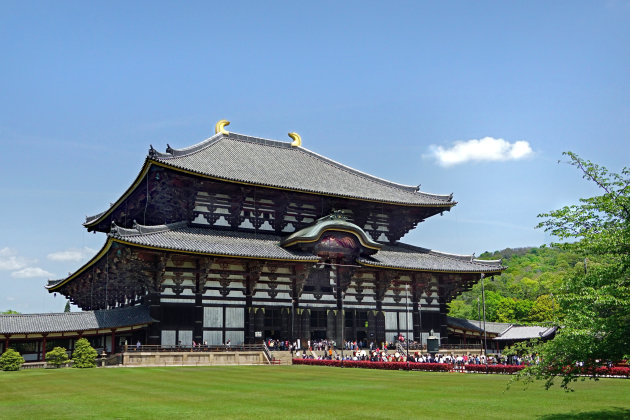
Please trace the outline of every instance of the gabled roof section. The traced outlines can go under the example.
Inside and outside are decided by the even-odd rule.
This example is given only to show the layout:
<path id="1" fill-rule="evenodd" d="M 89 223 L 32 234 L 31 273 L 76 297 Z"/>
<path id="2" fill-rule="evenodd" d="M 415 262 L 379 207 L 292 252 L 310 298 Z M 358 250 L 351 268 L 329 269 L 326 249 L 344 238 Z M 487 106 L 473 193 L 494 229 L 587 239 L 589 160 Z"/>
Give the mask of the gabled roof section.
<path id="1" fill-rule="evenodd" d="M 77 312 L 30 314 L 0 315 L 0 334 L 23 334 L 82 331 L 124 327 L 148 324 L 156 321 L 149 315 L 148 306 L 134 306 L 107 310 Z"/>
<path id="2" fill-rule="evenodd" d="M 182 149 L 174 149 L 168 146 L 167 153 L 161 153 L 154 150 L 150 151 L 149 159 L 161 165 L 213 178 L 227 181 L 294 191 L 413 206 L 440 207 L 448 209 L 456 204 L 452 199 L 452 195 L 440 195 L 420 192 L 418 187 L 399 184 L 370 175 L 339 163 L 302 147 L 293 147 L 290 143 L 231 133 L 227 135 L 220 133 L 196 145 Z"/>
<path id="3" fill-rule="evenodd" d="M 281 242 L 281 246 L 288 247 L 301 243 L 312 243 L 317 241 L 321 238 L 323 233 L 327 231 L 339 231 L 351 233 L 356 236 L 363 247 L 367 249 L 369 253 L 374 253 L 383 248 L 381 244 L 373 240 L 365 231 L 355 224 L 348 222 L 340 212 L 321 218 L 314 224 L 291 234 Z"/>

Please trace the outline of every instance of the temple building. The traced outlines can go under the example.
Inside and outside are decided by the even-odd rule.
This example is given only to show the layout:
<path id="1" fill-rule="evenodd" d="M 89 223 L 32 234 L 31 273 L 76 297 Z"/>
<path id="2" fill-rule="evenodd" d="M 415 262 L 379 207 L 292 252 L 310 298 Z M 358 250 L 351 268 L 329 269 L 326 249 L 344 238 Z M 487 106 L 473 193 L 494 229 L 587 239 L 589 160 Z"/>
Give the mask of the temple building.
<path id="1" fill-rule="evenodd" d="M 61 294 L 83 310 L 101 313 L 129 308 L 146 311 L 128 339 L 141 339 L 143 343 L 168 345 L 197 343 L 253 343 L 270 338 L 303 342 L 322 339 L 384 342 L 401 335 L 423 342 L 432 329 L 444 345 L 448 340 L 447 303 L 483 277 L 502 273 L 501 261 L 476 260 L 473 256 L 444 253 L 400 242 L 403 236 L 427 218 L 447 212 L 456 204 L 451 195 L 431 194 L 358 171 L 302 147 L 299 135 L 290 132 L 291 143 L 227 132 L 225 119 L 216 124 L 215 135 L 193 146 L 176 149 L 167 144 L 164 154 L 151 147 L 139 174 L 124 193 L 105 211 L 86 220 L 85 229 L 106 234 L 105 244 L 93 258 L 67 278 L 49 281 L 47 291 Z"/>

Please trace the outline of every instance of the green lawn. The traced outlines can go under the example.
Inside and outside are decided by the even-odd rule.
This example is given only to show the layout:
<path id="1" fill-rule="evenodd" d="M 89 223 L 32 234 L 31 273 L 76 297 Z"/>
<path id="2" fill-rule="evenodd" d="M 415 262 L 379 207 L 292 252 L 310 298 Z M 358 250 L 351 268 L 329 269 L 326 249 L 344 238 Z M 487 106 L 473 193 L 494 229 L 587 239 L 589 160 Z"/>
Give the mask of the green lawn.
<path id="1" fill-rule="evenodd" d="M 16 372 L 0 372 L 0 418 L 19 419 L 86 418 L 277 418 L 375 418 L 379 419 L 436 418 L 512 419 L 523 418 L 565 419 L 630 418 L 630 380 L 608 379 L 575 383 L 576 392 L 568 393 L 556 388 L 546 392 L 541 384 L 534 384 L 525 389 L 518 383 L 505 390 L 510 377 L 499 375 L 390 371 L 304 366 L 235 366 L 231 367 L 199 367 L 76 369 L 41 369 Z"/>

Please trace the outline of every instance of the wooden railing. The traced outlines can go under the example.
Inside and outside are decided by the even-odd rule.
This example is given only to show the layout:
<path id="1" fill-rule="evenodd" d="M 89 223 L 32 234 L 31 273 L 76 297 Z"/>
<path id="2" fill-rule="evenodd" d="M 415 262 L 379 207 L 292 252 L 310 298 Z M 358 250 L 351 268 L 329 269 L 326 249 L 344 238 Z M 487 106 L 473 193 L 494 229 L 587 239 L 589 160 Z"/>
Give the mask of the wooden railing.
<path id="1" fill-rule="evenodd" d="M 124 352 L 215 352 L 238 351 L 264 351 L 264 344 L 242 344 L 240 345 L 211 345 L 209 346 L 175 345 L 124 345 Z"/>
<path id="2" fill-rule="evenodd" d="M 475 350 L 479 350 L 483 347 L 479 344 L 442 344 L 444 345 L 440 345 L 440 350 L 469 350 L 467 349 Z"/>

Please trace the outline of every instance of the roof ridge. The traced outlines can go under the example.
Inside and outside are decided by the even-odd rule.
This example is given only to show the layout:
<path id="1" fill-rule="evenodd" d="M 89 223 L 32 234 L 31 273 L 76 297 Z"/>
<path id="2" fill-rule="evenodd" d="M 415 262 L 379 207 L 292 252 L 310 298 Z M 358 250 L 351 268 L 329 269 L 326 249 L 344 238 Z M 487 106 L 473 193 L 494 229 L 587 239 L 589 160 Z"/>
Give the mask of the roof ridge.
<path id="1" fill-rule="evenodd" d="M 156 150 L 151 146 L 149 150 L 148 157 L 153 158 L 153 157 L 164 158 L 168 159 L 169 158 L 177 157 L 186 155 L 191 154 L 204 149 L 212 145 L 222 138 L 223 138 L 224 134 L 222 133 L 216 133 L 216 134 L 193 145 L 182 148 L 172 148 L 167 142 L 167 146 L 165 154 Z"/>
<path id="2" fill-rule="evenodd" d="M 167 224 L 155 225 L 142 225 L 134 221 L 133 228 L 125 228 L 117 225 L 113 222 L 108 236 L 122 238 L 122 237 L 137 236 L 143 236 L 177 229 L 188 226 L 188 221 L 181 221 Z"/>
<path id="3" fill-rule="evenodd" d="M 78 312 L 63 312 L 41 313 L 37 313 L 15 314 L 0 314 L 0 316 L 9 317 L 29 317 L 46 315 L 47 316 L 54 316 L 79 315 L 83 315 L 88 313 L 92 313 L 95 311 L 80 311 Z"/>

